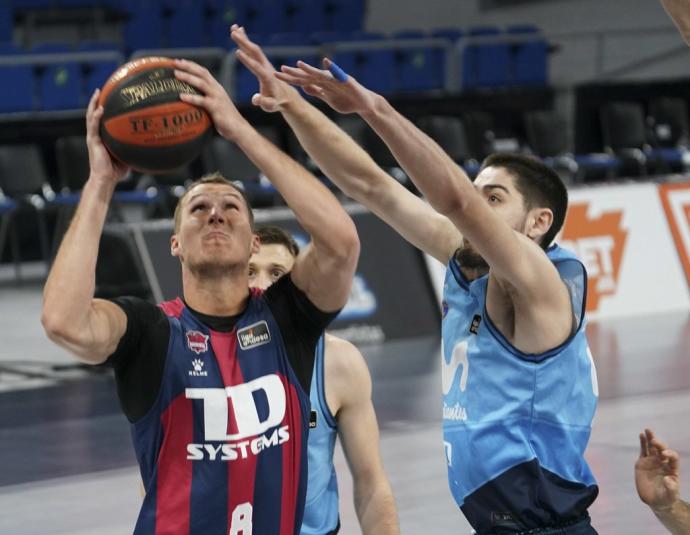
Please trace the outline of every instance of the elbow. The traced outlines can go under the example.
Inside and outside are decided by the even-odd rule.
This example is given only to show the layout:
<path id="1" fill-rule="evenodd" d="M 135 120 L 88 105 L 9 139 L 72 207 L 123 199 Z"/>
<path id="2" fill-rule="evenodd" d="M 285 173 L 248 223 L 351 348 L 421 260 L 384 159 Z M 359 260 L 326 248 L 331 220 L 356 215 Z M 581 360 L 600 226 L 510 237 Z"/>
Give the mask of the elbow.
<path id="1" fill-rule="evenodd" d="M 41 323 L 48 338 L 59 345 L 63 345 L 76 342 L 76 337 L 74 331 L 71 327 L 71 322 L 65 320 L 63 315 L 44 307 L 41 316 Z"/>
<path id="2" fill-rule="evenodd" d="M 339 249 L 338 254 L 343 260 L 352 262 L 355 266 L 359 258 L 361 248 L 361 244 L 359 238 L 356 227 L 353 221 L 350 218 L 347 230 L 343 232 L 343 235 L 339 241 Z"/>

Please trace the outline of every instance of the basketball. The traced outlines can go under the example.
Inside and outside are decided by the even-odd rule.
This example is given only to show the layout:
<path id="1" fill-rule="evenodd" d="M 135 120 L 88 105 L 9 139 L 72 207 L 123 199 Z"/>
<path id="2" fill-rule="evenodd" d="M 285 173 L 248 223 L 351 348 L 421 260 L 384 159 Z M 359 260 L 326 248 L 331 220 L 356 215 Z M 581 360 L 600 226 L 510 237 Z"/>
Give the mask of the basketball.
<path id="1" fill-rule="evenodd" d="M 179 100 L 179 93 L 199 93 L 193 86 L 174 78 L 174 60 L 162 57 L 145 57 L 130 62 L 117 69 L 103 86 L 98 102 L 104 109 L 100 127 L 100 135 L 105 146 L 116 159 L 139 171 L 151 173 L 166 172 L 186 164 L 196 158 L 211 133 L 212 121 L 204 109 Z"/>

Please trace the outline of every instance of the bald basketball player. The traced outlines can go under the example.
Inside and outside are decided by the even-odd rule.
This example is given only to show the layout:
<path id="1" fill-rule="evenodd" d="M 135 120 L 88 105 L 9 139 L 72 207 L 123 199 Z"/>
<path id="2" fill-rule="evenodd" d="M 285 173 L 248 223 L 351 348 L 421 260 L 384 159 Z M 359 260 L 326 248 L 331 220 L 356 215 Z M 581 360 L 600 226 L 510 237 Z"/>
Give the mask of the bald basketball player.
<path id="1" fill-rule="evenodd" d="M 98 91 L 91 97 L 86 118 L 90 171 L 76 214 L 63 240 L 45 286 L 42 321 L 49 338 L 87 364 L 105 364 L 113 368 L 121 406 L 130 423 L 135 451 L 146 492 L 134 531 L 135 535 L 300 534 L 307 482 L 307 447 L 310 384 L 317 340 L 348 299 L 360 248 L 355 225 L 336 199 L 315 177 L 258 133 L 238 111 L 225 91 L 205 67 L 178 59 L 175 75 L 199 90 L 199 95 L 181 95 L 181 99 L 205 108 L 220 135 L 237 144 L 276 187 L 312 239 L 288 274 L 264 293 L 249 288 L 247 262 L 260 245 L 253 233 L 253 214 L 245 196 L 234 184 L 216 173 L 194 182 L 179 200 L 169 250 L 181 262 L 183 297 L 157 306 L 137 298 L 94 299 L 95 271 L 99 240 L 115 186 L 129 170 L 109 155 L 98 134 L 103 108 L 97 106 Z M 302 100 L 297 91 L 291 88 L 282 96 Z"/>

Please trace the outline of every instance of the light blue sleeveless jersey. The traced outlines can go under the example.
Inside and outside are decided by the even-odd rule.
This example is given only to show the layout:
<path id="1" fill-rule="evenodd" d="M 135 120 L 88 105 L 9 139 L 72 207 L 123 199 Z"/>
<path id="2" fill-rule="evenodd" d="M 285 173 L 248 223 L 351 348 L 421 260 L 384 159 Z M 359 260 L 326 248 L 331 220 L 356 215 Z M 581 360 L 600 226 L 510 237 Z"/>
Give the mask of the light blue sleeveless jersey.
<path id="1" fill-rule="evenodd" d="M 317 345 L 310 392 L 311 414 L 308 444 L 308 479 L 305 509 L 300 535 L 324 535 L 334 532 L 339 526 L 339 501 L 336 472 L 333 463 L 333 456 L 337 433 L 337 424 L 327 405 L 324 384 L 325 365 L 324 358 L 324 334 Z"/>
<path id="2" fill-rule="evenodd" d="M 516 531 L 560 524 L 584 515 L 598 493 L 594 478 L 583 456 L 589 438 L 598 395 L 596 373 L 586 339 L 584 315 L 587 279 L 585 267 L 572 253 L 554 245 L 546 252 L 569 289 L 574 316 L 579 321 L 575 332 L 564 344 L 543 354 L 524 354 L 512 346 L 493 324 L 486 312 L 485 303 L 488 275 L 468 283 L 455 259 L 451 260 L 445 277 L 442 327 L 443 349 L 443 426 L 450 490 L 472 526 L 481 534 L 501 530 Z"/>

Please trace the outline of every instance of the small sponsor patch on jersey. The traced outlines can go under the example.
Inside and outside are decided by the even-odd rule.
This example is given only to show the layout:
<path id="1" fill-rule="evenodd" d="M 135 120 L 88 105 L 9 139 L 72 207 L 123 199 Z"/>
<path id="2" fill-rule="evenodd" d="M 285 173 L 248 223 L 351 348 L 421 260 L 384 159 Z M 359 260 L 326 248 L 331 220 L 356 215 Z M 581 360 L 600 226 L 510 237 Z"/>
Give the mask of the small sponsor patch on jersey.
<path id="1" fill-rule="evenodd" d="M 187 344 L 190 350 L 197 354 L 200 354 L 208 351 L 208 342 L 209 336 L 195 330 L 191 331 L 187 331 L 186 336 Z"/>
<path id="2" fill-rule="evenodd" d="M 474 315 L 469 330 L 469 332 L 476 335 L 478 334 L 478 330 L 482 319 L 480 315 Z"/>
<path id="3" fill-rule="evenodd" d="M 317 427 L 317 413 L 315 410 L 311 410 L 310 415 L 309 426 L 310 430 Z"/>
<path id="4" fill-rule="evenodd" d="M 266 344 L 270 342 L 271 338 L 268 326 L 264 320 L 239 330 L 237 334 L 238 339 L 241 349 L 246 350 Z"/>
<path id="5" fill-rule="evenodd" d="M 442 302 L 442 318 L 443 320 L 446 316 L 448 312 L 449 308 L 448 304 L 444 299 Z"/>

